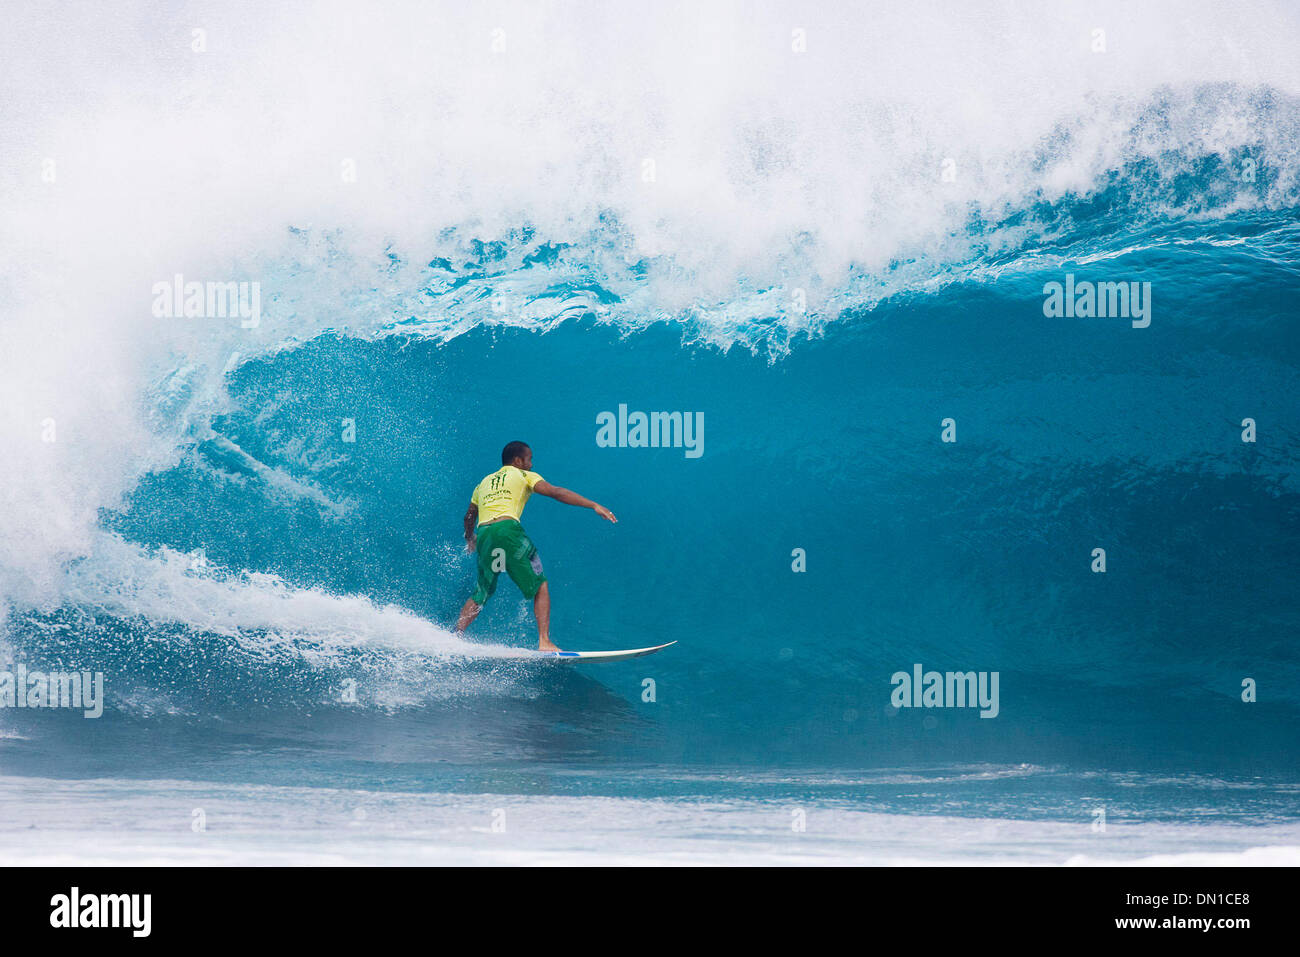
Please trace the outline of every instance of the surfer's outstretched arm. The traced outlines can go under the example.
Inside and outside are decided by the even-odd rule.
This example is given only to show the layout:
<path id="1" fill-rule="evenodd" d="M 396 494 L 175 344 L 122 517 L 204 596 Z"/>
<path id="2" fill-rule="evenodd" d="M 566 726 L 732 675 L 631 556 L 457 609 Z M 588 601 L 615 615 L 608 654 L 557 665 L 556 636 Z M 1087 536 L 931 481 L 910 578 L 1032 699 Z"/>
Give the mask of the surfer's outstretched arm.
<path id="1" fill-rule="evenodd" d="M 543 480 L 536 483 L 533 491 L 553 498 L 566 504 L 592 509 L 600 516 L 613 523 L 617 523 L 617 518 L 607 508 L 568 489 L 554 485 Z"/>

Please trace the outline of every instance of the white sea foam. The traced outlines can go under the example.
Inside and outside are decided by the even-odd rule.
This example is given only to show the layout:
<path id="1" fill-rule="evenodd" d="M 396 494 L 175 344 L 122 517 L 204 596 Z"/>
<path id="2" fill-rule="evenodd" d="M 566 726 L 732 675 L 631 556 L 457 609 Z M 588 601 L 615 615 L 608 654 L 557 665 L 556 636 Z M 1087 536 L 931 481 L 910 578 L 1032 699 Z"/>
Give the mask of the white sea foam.
<path id="1" fill-rule="evenodd" d="M 413 652 L 428 658 L 518 658 L 521 649 L 469 641 L 397 605 L 379 605 L 362 596 L 336 595 L 317 588 L 294 587 L 277 576 L 263 573 L 236 573 L 196 563 L 195 556 L 165 548 L 149 551 L 109 533 L 98 533 L 88 556 L 73 563 L 68 573 L 64 593 L 66 600 L 89 611 L 124 618 L 139 616 L 157 624 L 172 624 L 203 633 L 236 637 L 255 632 L 264 646 L 279 640 L 309 639 L 324 657 L 337 650 L 372 648 Z M 294 653 L 311 658 L 311 649 L 297 642 Z"/>
<path id="2" fill-rule="evenodd" d="M 1085 823 L 882 813 L 801 802 L 809 823 L 806 832 L 792 831 L 789 803 L 764 799 L 652 799 L 621 797 L 371 791 L 263 785 L 224 785 L 172 780 L 57 780 L 7 777 L 0 780 L 0 863 L 8 865 L 294 864 L 777 865 L 1137 865 L 1294 866 L 1300 859 L 1296 824 L 1262 826 L 1137 824 L 1113 827 L 1104 835 L 1094 834 Z M 212 827 L 197 834 L 189 829 L 192 808 L 203 809 Z M 504 819 L 508 841 L 492 827 Z"/>

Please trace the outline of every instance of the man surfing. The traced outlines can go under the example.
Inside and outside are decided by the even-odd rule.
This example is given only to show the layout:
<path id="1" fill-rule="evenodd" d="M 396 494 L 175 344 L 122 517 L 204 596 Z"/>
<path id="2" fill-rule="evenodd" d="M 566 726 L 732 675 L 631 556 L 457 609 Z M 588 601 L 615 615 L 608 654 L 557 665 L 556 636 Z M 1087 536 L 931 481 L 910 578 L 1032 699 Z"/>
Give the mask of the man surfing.
<path id="1" fill-rule="evenodd" d="M 564 503 L 592 509 L 604 519 L 616 524 L 617 519 L 607 508 L 569 490 L 549 483 L 532 470 L 532 450 L 525 442 L 513 441 L 505 446 L 501 454 L 502 468 L 483 478 L 476 488 L 464 518 L 464 531 L 468 552 L 477 554 L 477 588 L 460 611 L 456 626 L 457 635 L 463 633 L 495 590 L 499 573 L 504 569 L 526 598 L 532 598 L 538 629 L 540 651 L 560 651 L 549 637 L 550 604 L 548 586 L 536 548 L 521 526 L 519 517 L 533 491 Z"/>

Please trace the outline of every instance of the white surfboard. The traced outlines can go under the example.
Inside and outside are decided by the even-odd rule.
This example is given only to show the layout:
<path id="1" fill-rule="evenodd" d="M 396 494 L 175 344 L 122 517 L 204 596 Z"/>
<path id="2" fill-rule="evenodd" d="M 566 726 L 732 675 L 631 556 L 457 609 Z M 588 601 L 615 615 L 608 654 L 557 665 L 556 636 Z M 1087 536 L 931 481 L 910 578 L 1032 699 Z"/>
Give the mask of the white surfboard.
<path id="1" fill-rule="evenodd" d="M 605 651 L 581 651 L 533 652 L 534 656 L 551 660 L 572 661 L 594 661 L 607 662 L 620 661 L 649 655 L 678 642 L 673 641 L 661 645 L 637 649 Z"/>

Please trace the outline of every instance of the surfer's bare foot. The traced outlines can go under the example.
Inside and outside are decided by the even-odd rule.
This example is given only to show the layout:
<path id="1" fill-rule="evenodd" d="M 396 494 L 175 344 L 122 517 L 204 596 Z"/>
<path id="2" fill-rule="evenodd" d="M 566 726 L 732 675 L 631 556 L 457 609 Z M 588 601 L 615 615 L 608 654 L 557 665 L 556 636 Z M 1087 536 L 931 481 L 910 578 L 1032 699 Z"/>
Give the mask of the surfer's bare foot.
<path id="1" fill-rule="evenodd" d="M 538 650 L 544 652 L 555 652 L 562 651 L 554 643 L 548 639 L 541 639 L 539 642 Z"/>

